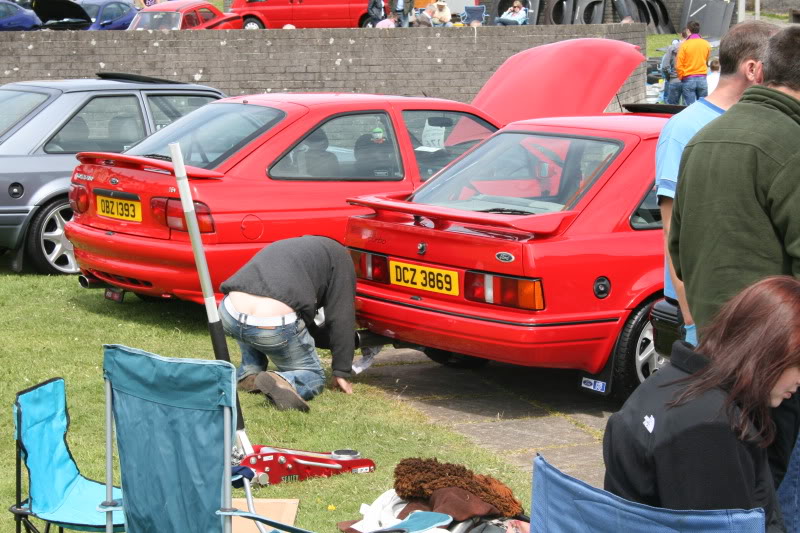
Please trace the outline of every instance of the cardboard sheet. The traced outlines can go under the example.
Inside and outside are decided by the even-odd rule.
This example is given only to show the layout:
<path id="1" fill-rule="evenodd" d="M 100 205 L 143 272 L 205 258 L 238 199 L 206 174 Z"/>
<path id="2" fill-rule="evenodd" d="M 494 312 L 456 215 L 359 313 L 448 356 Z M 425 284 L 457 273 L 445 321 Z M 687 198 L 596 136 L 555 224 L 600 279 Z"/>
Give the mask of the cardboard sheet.
<path id="1" fill-rule="evenodd" d="M 255 513 L 268 518 L 282 522 L 289 525 L 294 525 L 297 513 L 299 503 L 299 499 L 265 499 L 254 498 Z M 233 522 L 233 533 L 258 533 L 255 522 L 242 518 L 234 517 Z M 245 498 L 233 498 L 233 506 L 238 509 L 243 511 L 247 510 L 247 504 Z M 269 530 L 269 526 L 263 526 Z"/>

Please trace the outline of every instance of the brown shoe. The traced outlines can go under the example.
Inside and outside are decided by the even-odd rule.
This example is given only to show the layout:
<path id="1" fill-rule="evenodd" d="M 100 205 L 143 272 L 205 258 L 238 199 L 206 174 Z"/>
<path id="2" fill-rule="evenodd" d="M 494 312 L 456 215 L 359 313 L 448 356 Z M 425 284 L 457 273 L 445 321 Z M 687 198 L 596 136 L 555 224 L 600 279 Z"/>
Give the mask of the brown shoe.
<path id="1" fill-rule="evenodd" d="M 256 387 L 268 397 L 275 405 L 280 410 L 296 409 L 307 413 L 311 408 L 296 391 L 294 387 L 278 374 L 274 372 L 262 372 L 256 375 L 255 382 Z"/>
<path id="2" fill-rule="evenodd" d="M 240 380 L 237 384 L 238 390 L 251 393 L 257 393 L 261 392 L 255 384 L 255 380 L 258 374 L 250 374 Z"/>

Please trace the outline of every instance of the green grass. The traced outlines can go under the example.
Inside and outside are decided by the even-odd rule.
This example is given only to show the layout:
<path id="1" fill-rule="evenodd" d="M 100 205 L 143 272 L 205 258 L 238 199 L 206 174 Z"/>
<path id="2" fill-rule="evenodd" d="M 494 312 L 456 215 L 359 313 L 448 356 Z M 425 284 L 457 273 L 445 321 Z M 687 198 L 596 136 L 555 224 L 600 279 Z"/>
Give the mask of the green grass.
<path id="1" fill-rule="evenodd" d="M 789 14 L 770 13 L 762 11 L 761 13 L 761 17 L 764 18 L 776 20 L 776 21 L 789 22 Z M 754 16 L 754 12 L 748 12 L 749 15 Z"/>
<path id="2" fill-rule="evenodd" d="M 656 57 L 662 57 L 665 51 L 660 51 L 659 48 L 664 48 L 669 46 L 673 40 L 679 37 L 677 34 L 649 34 L 646 36 L 647 50 L 647 58 Z"/>
<path id="3" fill-rule="evenodd" d="M 0 419 L 0 471 L 7 473 L 0 484 L 0 496 L 6 508 L 14 499 L 14 461 L 11 408 L 17 391 L 56 376 L 65 377 L 71 421 L 68 441 L 82 474 L 95 479 L 104 479 L 104 442 L 102 360 L 102 343 L 120 343 L 168 356 L 212 358 L 203 307 L 183 302 L 145 303 L 129 293 L 122 305 L 102 299 L 102 291 L 80 289 L 76 278 L 12 274 L 0 263 L 0 329 L 3 333 L 0 355 L 5 377 L 0 382 L 0 404 L 6 409 Z M 479 473 L 495 476 L 510 485 L 527 509 L 530 503 L 530 476 L 470 443 L 465 437 L 429 423 L 424 416 L 375 387 L 359 383 L 356 378 L 352 397 L 330 390 L 313 400 L 311 413 L 280 412 L 266 405 L 262 397 L 250 394 L 240 397 L 252 443 L 326 452 L 338 448 L 354 448 L 377 463 L 376 473 L 356 476 L 343 475 L 257 489 L 256 497 L 300 499 L 297 525 L 317 531 L 335 531 L 335 522 L 359 518 L 359 504 L 368 503 L 393 485 L 393 467 L 404 457 L 436 457 L 443 461 L 462 463 Z M 0 517 L 0 531 L 12 531 L 11 513 L 4 512 Z M 238 364 L 238 348 L 229 342 L 233 362 Z"/>

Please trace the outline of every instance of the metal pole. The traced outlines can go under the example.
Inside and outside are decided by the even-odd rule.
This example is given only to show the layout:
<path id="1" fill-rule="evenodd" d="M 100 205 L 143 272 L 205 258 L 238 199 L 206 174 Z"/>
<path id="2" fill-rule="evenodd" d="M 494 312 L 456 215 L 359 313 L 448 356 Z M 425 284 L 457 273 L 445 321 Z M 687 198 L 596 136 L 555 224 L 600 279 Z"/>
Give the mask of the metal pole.
<path id="1" fill-rule="evenodd" d="M 738 11 L 737 18 L 737 22 L 739 23 L 744 22 L 745 18 L 746 2 L 746 0 L 739 0 L 738 2 L 737 13 Z"/>
<path id="2" fill-rule="evenodd" d="M 106 499 L 104 504 L 108 506 L 113 506 L 113 437 L 112 394 L 111 382 L 107 378 L 105 381 L 105 394 L 106 398 L 105 407 L 106 437 Z M 106 509 L 106 533 L 113 533 L 113 511 Z"/>
<path id="3" fill-rule="evenodd" d="M 224 467 L 223 476 L 223 504 L 225 512 L 232 510 L 232 499 L 231 480 L 232 476 L 230 464 L 230 452 L 232 448 L 231 435 L 231 415 L 229 407 L 223 407 L 223 414 L 224 420 L 223 424 L 224 428 L 223 445 L 223 463 Z M 231 533 L 232 523 L 232 517 L 223 515 L 223 533 Z"/>
<path id="4" fill-rule="evenodd" d="M 169 147 L 175 175 L 196 265 L 208 319 L 208 325 L 214 353 L 217 360 L 230 361 L 225 335 L 221 323 L 202 242 L 191 192 L 179 143 L 170 143 Z M 244 421 L 237 394 L 236 400 L 237 416 L 237 431 L 243 434 L 244 427 Z M 244 434 L 239 439 L 245 453 L 252 453 L 252 447 Z"/>
<path id="5" fill-rule="evenodd" d="M 760 20 L 761 16 L 760 17 L 761 9 L 761 4 L 760 0 L 755 0 L 755 7 L 754 5 L 755 13 L 754 17 L 756 20 Z"/>

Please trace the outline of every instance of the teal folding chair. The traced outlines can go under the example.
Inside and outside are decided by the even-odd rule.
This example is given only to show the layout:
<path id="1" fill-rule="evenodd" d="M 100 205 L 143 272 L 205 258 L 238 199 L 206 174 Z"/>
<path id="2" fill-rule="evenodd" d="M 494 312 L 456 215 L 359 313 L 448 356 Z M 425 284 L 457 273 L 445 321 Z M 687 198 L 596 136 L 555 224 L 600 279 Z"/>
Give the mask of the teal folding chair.
<path id="1" fill-rule="evenodd" d="M 61 531 L 65 529 L 83 531 L 107 531 L 107 513 L 98 511 L 98 507 L 106 498 L 106 486 L 81 475 L 67 444 L 66 437 L 69 426 L 69 415 L 67 410 L 65 384 L 63 378 L 54 378 L 19 392 L 14 403 L 14 415 L 16 450 L 16 503 L 8 509 L 14 514 L 17 533 L 21 532 L 23 525 L 27 533 L 38 533 L 39 529 L 30 519 L 35 518 L 45 522 L 45 533 L 54 525 Z M 123 516 L 118 512 L 110 516 L 112 531 L 123 531 Z M 22 466 L 23 462 L 28 472 L 28 497 L 22 498 Z M 122 493 L 118 488 L 111 487 L 112 497 L 120 499 Z"/>
<path id="2" fill-rule="evenodd" d="M 534 460 L 532 497 L 531 532 L 566 533 L 614 533 L 624 531 L 632 531 L 652 533 L 759 533 L 765 532 L 765 516 L 763 509 L 741 510 L 675 510 L 658 508 L 626 500 L 609 492 L 596 488 L 563 473 L 545 461 L 542 456 L 537 455 Z"/>
<path id="3" fill-rule="evenodd" d="M 127 533 L 154 533 L 177 532 L 230 533 L 232 516 L 239 516 L 291 533 L 311 533 L 305 530 L 232 508 L 231 455 L 235 430 L 236 392 L 235 367 L 227 361 L 168 358 L 121 345 L 105 345 L 104 374 L 106 386 L 107 458 L 107 487 L 111 484 L 112 473 L 113 431 L 116 427 L 122 486 L 126 498 L 120 503 L 124 514 Z M 108 511 L 116 507 L 109 504 Z"/>

